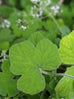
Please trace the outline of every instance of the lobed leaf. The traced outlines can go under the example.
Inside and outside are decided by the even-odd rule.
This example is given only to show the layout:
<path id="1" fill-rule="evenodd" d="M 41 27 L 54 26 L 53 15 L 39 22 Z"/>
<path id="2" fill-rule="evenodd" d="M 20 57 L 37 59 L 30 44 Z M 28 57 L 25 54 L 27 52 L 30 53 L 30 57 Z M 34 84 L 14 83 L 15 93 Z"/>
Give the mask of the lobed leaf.
<path id="1" fill-rule="evenodd" d="M 18 89 L 26 93 L 30 94 L 34 94 L 38 93 L 43 90 L 44 90 L 45 86 L 45 81 L 43 75 L 41 74 L 42 72 L 41 73 L 40 68 L 46 70 L 56 69 L 61 63 L 61 61 L 57 47 L 47 39 L 44 39 L 39 42 L 38 43 L 36 47 L 34 47 L 34 46 L 31 42 L 27 41 L 25 41 L 21 43 L 15 45 L 11 47 L 10 52 L 9 56 L 10 55 L 11 68 L 11 72 L 12 72 L 17 75 L 21 75 L 21 76 L 18 81 L 17 83 Z"/>

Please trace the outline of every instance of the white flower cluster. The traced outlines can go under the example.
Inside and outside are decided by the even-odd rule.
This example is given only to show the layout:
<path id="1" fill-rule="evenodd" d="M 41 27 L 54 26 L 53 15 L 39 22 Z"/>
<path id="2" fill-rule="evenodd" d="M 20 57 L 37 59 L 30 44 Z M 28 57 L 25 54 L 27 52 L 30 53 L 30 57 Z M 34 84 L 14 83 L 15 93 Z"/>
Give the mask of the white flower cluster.
<path id="1" fill-rule="evenodd" d="M 44 6 L 42 7 L 46 6 L 45 7 L 51 4 L 51 0 L 41 0 L 40 2 L 40 6 Z"/>
<path id="2" fill-rule="evenodd" d="M 27 29 L 27 27 L 23 25 L 26 21 L 27 20 L 24 20 L 27 15 L 25 12 L 21 12 L 23 13 L 17 13 L 17 15 L 19 18 L 17 21 L 17 26 L 21 29 L 22 27 L 23 31 Z M 22 19 L 20 19 L 21 16 Z"/>
<path id="3" fill-rule="evenodd" d="M 42 16 L 43 12 L 41 8 L 38 8 L 34 5 L 35 6 L 31 7 L 31 10 L 30 15 L 34 17 L 33 18 Z M 36 10 L 38 9 L 38 11 Z"/>
<path id="4" fill-rule="evenodd" d="M 51 0 L 31 0 L 31 2 L 38 3 L 39 1 L 40 5 L 44 5 L 43 4 L 47 6 L 51 4 Z"/>
<path id="5" fill-rule="evenodd" d="M 23 25 L 20 27 L 24 30 L 22 31 L 26 30 L 27 27 Z"/>
<path id="6" fill-rule="evenodd" d="M 18 19 L 17 23 L 18 27 L 20 24 L 21 26 L 19 27 L 23 29 L 23 31 L 27 29 L 27 27 L 23 25 L 21 25 L 21 24 L 23 20 L 19 19 Z"/>
<path id="7" fill-rule="evenodd" d="M 33 18 L 42 16 L 43 14 L 43 9 L 47 9 L 45 8 L 49 6 L 49 10 L 50 8 L 51 10 L 54 14 L 55 17 L 58 13 L 62 13 L 64 11 L 62 10 L 61 10 L 59 5 L 57 5 L 51 6 L 52 3 L 51 0 L 32 0 L 30 1 L 38 5 L 39 5 L 39 9 L 38 7 L 34 5 L 35 6 L 31 7 L 31 11 L 30 15 L 34 17 Z"/>
<path id="8" fill-rule="evenodd" d="M 55 17 L 58 13 L 59 13 L 59 10 L 62 14 L 63 10 L 60 11 L 60 6 L 58 5 L 54 5 L 56 6 L 51 6 L 50 8 L 53 12 Z"/>
<path id="9" fill-rule="evenodd" d="M 39 1 L 39 9 L 38 6 L 37 8 L 35 4 L 32 8 L 31 6 L 31 10 L 30 15 L 34 17 L 33 18 L 42 16 L 43 15 L 43 11 L 42 8 L 45 7 L 46 7 L 51 4 L 51 0 L 31 0 L 31 2 L 38 3 Z"/>
<path id="10" fill-rule="evenodd" d="M 10 28 L 11 23 L 6 19 L 3 19 L 5 20 L 1 23 L 0 27 L 3 28 Z"/>

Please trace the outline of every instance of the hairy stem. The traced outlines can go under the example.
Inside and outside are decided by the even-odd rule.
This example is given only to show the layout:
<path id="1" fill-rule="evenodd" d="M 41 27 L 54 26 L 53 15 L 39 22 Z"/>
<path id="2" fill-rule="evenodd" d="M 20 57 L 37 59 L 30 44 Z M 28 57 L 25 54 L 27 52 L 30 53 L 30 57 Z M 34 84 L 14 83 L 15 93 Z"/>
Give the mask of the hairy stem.
<path id="1" fill-rule="evenodd" d="M 74 79 L 74 76 L 71 76 L 67 74 L 61 73 L 54 73 L 55 76 L 64 76 Z M 52 75 L 52 73 L 50 73 L 41 69 L 42 68 L 39 68 L 42 74 L 48 75 Z"/>

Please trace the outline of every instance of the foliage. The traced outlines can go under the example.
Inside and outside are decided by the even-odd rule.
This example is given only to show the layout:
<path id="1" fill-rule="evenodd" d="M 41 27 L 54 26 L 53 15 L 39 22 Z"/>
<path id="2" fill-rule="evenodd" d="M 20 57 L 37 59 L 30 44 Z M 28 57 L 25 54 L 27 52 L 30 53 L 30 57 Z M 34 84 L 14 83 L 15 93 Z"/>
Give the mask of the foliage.
<path id="1" fill-rule="evenodd" d="M 0 0 L 0 99 L 74 99 L 74 29 L 74 2 L 73 0 L 69 0 L 61 2 L 59 1 L 61 0 Z"/>
<path id="2" fill-rule="evenodd" d="M 73 45 L 74 41 L 74 31 L 72 31 L 72 33 L 62 39 L 60 45 L 60 50 L 59 48 L 61 59 L 62 57 L 62 62 L 66 64 L 74 65 L 74 52 L 73 54 L 74 50 L 73 52 L 74 48 L 73 47 L 74 43 Z M 72 92 L 74 95 L 74 79 L 66 77 L 63 77 L 59 82 L 57 86 L 56 87 L 56 91 L 59 92 L 60 95 L 63 96 L 67 96 Z M 70 67 L 68 67 L 68 70 L 64 73 L 69 75 L 71 76 L 74 76 L 74 66 Z"/>
<path id="3" fill-rule="evenodd" d="M 16 85 L 16 80 L 13 80 L 14 75 L 10 72 L 10 66 L 9 61 L 4 61 L 2 65 L 2 67 L 1 67 L 3 72 L 0 72 L 0 93 L 1 95 L 6 96 L 8 94 L 9 97 L 13 96 L 18 93 Z"/>
<path id="4" fill-rule="evenodd" d="M 22 75 L 22 77 L 18 80 L 17 85 L 18 85 L 18 89 L 19 89 L 24 92 L 27 93 L 31 94 L 35 94 L 41 91 L 45 88 L 45 82 L 43 76 L 41 74 L 40 69 L 46 70 L 50 70 L 58 68 L 56 67 L 59 66 L 61 62 L 58 51 L 57 47 L 50 42 L 49 40 L 45 39 L 42 40 L 37 44 L 36 49 L 33 44 L 27 41 L 20 43 L 12 47 L 11 46 L 10 53 L 10 57 L 11 67 L 11 71 L 16 75 Z M 33 86 L 36 85 L 36 87 Z M 20 46 L 20 51 L 19 49 Z M 55 67 L 54 65 L 55 63 Z M 20 69 L 21 67 L 21 71 Z M 28 87 L 29 85 L 29 89 Z M 16 50 L 18 51 L 15 51 Z"/>

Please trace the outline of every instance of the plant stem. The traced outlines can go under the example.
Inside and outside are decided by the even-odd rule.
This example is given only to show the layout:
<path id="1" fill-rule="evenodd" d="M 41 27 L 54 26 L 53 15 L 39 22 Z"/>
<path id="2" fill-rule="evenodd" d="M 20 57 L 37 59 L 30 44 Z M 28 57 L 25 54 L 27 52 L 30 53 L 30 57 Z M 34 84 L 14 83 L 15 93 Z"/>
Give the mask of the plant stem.
<path id="1" fill-rule="evenodd" d="M 53 20 L 57 26 L 57 27 L 62 34 L 63 34 L 62 30 L 61 29 L 54 16 L 53 16 L 49 14 L 49 15 Z"/>
<path id="2" fill-rule="evenodd" d="M 64 76 L 74 79 L 74 76 L 71 76 L 67 74 L 61 73 L 54 73 L 55 76 Z M 50 73 L 41 69 L 42 68 L 39 68 L 42 74 L 48 75 L 52 75 L 52 73 Z"/>
<path id="3" fill-rule="evenodd" d="M 48 16 L 53 20 L 60 32 L 63 34 L 63 33 L 61 29 L 54 16 L 45 9 L 43 9 L 46 13 L 47 11 Z"/>

